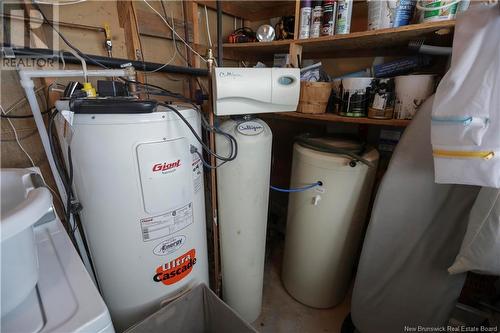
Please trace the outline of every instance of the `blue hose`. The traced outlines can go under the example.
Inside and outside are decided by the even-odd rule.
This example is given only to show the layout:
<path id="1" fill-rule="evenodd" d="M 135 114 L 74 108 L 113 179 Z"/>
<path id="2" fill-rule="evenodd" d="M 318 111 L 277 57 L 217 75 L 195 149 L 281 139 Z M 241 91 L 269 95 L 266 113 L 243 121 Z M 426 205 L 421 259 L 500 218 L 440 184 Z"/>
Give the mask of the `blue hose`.
<path id="1" fill-rule="evenodd" d="M 280 192 L 290 193 L 297 192 L 302 192 L 313 188 L 318 186 L 322 186 L 323 185 L 321 181 L 319 181 L 317 182 L 303 187 L 290 189 L 284 189 L 273 186 L 270 186 L 271 189 Z"/>

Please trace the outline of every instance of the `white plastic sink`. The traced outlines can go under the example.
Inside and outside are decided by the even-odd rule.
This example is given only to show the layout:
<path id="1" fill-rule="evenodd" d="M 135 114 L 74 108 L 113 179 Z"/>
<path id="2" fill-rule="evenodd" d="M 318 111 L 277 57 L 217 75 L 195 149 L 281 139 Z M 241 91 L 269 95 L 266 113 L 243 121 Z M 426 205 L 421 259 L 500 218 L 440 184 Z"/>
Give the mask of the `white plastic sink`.
<path id="1" fill-rule="evenodd" d="M 22 303 L 35 287 L 38 280 L 38 259 L 33 230 L 33 225 L 48 212 L 52 204 L 52 197 L 48 189 L 41 187 L 35 188 L 31 177 L 35 172 L 28 169 L 0 169 L 1 195 L 1 205 L 0 216 L 1 226 L 0 230 L 1 246 L 1 317 L 5 315 Z"/>

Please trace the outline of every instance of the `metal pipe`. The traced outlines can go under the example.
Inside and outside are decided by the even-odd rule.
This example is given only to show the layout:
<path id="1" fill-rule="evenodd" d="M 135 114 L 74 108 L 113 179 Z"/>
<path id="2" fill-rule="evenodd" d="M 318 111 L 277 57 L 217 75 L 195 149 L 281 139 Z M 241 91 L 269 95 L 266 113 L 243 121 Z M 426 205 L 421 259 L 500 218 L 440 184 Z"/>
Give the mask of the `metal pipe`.
<path id="1" fill-rule="evenodd" d="M 48 20 L 50 23 L 60 25 L 58 26 L 73 28 L 77 29 L 88 30 L 98 32 L 104 32 L 105 28 L 86 25 L 71 23 L 59 21 Z M 5 18 L 23 21 L 27 22 L 31 24 L 40 24 L 44 23 L 44 20 L 36 17 L 31 16 L 29 17 L 13 15 L 5 14 L 0 15 L 4 18 Z"/>
<path id="2" fill-rule="evenodd" d="M 59 77 L 77 77 L 85 75 L 83 70 L 33 70 L 21 69 L 19 73 L 21 80 L 21 85 L 25 80 L 29 80 L 33 78 L 52 77 L 52 78 Z M 92 77 L 108 77 L 125 76 L 134 75 L 127 69 L 104 69 L 100 70 L 87 70 L 87 76 Z"/>
<path id="3" fill-rule="evenodd" d="M 170 65 L 165 66 L 161 64 L 149 62 L 145 62 L 120 58 L 111 58 L 103 56 L 84 54 L 93 60 L 97 61 L 105 66 L 113 68 L 119 68 L 125 64 L 129 64 L 134 67 L 139 71 L 151 71 L 160 68 L 157 72 L 162 72 L 174 74 L 182 74 L 194 76 L 208 76 L 208 70 L 199 68 L 186 67 Z M 22 57 L 30 57 L 34 58 L 41 57 L 56 59 L 62 62 L 60 52 L 48 49 L 26 48 L 12 48 L 15 56 Z M 68 63 L 81 64 L 81 61 L 69 52 L 62 52 L 65 62 Z M 9 46 L 3 45 L 5 47 Z"/>

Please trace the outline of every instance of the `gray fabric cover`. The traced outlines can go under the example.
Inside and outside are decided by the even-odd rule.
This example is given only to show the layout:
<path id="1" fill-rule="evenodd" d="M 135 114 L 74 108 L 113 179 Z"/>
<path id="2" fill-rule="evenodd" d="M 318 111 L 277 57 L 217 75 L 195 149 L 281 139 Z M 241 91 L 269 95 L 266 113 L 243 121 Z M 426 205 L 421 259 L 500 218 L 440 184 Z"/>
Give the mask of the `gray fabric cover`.
<path id="1" fill-rule="evenodd" d="M 459 253 L 453 265 L 448 270 L 451 274 L 462 273 L 468 271 L 472 271 L 483 274 L 500 276 L 500 189 L 483 187 L 479 193 L 470 214 L 468 227 Z"/>
<path id="2" fill-rule="evenodd" d="M 234 332 L 249 333 L 257 333 L 257 331 L 250 326 L 220 299 L 204 284 L 200 284 L 187 293 L 162 308 L 158 311 L 126 331 L 126 333 L 166 333 L 170 332 L 181 333 L 230 333 Z"/>
<path id="3" fill-rule="evenodd" d="M 403 332 L 406 326 L 440 326 L 445 325 L 460 293 L 465 279 L 465 274 L 450 275 L 447 270 L 454 261 L 464 237 L 470 210 L 481 187 L 464 185 L 442 185 L 434 183 L 433 160 L 430 139 L 430 124 L 433 96 L 423 104 L 412 123 L 406 130 L 398 145 L 378 191 L 363 247 L 353 292 L 351 312 L 354 324 L 361 333 L 380 333 Z"/>

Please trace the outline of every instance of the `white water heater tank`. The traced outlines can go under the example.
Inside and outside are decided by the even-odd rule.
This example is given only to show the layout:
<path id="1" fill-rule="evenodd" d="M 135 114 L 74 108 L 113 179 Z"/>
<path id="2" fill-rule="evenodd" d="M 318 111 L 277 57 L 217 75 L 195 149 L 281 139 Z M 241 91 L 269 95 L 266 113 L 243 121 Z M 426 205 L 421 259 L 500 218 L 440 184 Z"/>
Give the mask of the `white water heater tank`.
<path id="1" fill-rule="evenodd" d="M 353 159 L 345 155 L 331 153 L 294 143 L 291 179 L 291 188 L 298 188 L 321 181 L 323 185 L 310 190 L 290 194 L 289 200 L 282 275 L 283 284 L 290 295 L 305 305 L 318 308 L 327 308 L 339 304 L 344 298 L 351 282 L 354 263 L 359 249 L 379 157 L 378 152 L 374 149 L 368 149 L 360 155 L 372 166 L 359 162 L 353 164 Z M 319 142 L 324 145 L 355 151 L 359 145 L 348 141 L 326 140 L 320 139 Z"/>
<path id="2" fill-rule="evenodd" d="M 217 169 L 219 232 L 220 236 L 223 300 L 248 322 L 253 322 L 260 314 L 261 310 L 265 253 L 270 177 L 272 134 L 268 125 L 260 119 L 246 119 L 241 118 L 237 120 L 228 120 L 221 125 L 221 130 L 234 136 L 238 145 L 238 153 L 236 159 L 223 165 Z M 230 143 L 222 136 L 218 135 L 215 140 L 218 155 L 228 156 L 230 152 Z"/>
<path id="3" fill-rule="evenodd" d="M 208 283 L 208 272 L 203 172 L 201 160 L 190 151 L 191 144 L 201 150 L 200 145 L 188 128 L 174 112 L 158 107 L 156 112 L 129 114 L 74 114 L 71 124 L 59 117 L 58 122 L 58 132 L 64 154 L 68 143 L 71 148 L 74 173 L 74 187 L 76 195 L 83 207 L 80 216 L 101 291 L 117 331 L 122 331 L 160 308 L 161 303 L 171 298 L 201 282 Z M 176 107 L 195 129 L 200 133 L 200 115 L 192 108 Z M 69 110 L 68 102 L 57 102 L 58 110 Z"/>

